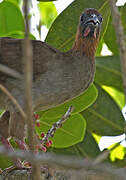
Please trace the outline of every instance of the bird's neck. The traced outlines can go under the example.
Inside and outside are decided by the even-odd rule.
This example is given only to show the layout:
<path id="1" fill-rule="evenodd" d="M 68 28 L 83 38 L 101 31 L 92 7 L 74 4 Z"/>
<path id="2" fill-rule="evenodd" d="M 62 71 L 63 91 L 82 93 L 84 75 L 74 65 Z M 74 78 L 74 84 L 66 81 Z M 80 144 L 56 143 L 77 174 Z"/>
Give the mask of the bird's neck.
<path id="1" fill-rule="evenodd" d="M 77 32 L 74 45 L 73 46 L 72 51 L 76 51 L 75 52 L 77 51 L 81 53 L 79 54 L 85 55 L 89 57 L 94 57 L 95 55 L 96 49 L 98 44 L 99 38 L 97 38 L 91 37 L 93 38 L 82 37 L 82 35 L 78 32 Z"/>

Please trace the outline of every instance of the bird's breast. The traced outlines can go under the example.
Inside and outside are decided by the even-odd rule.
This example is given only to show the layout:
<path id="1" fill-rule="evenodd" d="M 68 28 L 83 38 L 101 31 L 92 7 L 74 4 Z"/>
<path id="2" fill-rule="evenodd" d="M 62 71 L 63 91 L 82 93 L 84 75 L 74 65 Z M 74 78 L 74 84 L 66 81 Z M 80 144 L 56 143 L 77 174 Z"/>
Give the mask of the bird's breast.
<path id="1" fill-rule="evenodd" d="M 37 110 L 48 109 L 52 107 L 54 107 L 67 101 L 73 98 L 78 96 L 86 90 L 92 82 L 94 77 L 95 69 L 95 64 L 90 61 L 84 60 L 72 63 L 61 61 L 63 62 L 53 64 L 53 65 L 46 73 L 41 76 L 40 76 L 39 80 L 35 83 L 34 90 L 33 95 L 34 93 L 34 108 Z"/>

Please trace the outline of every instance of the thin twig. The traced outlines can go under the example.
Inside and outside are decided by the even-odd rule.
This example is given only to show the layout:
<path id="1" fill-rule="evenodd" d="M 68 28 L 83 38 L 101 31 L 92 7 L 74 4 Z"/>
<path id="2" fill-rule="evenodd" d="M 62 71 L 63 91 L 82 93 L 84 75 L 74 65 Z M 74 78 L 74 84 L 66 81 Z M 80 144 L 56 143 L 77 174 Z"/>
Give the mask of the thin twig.
<path id="1" fill-rule="evenodd" d="M 73 156 L 56 155 L 51 153 L 45 153 L 40 152 L 36 154 L 25 151 L 15 149 L 15 151 L 7 150 L 4 146 L 0 146 L 0 154 L 3 154 L 9 157 L 14 158 L 19 158 L 24 159 L 29 162 L 33 163 L 35 162 L 42 163 L 42 164 L 46 163 L 50 165 L 54 165 L 55 164 L 60 165 L 65 167 L 76 168 L 83 168 L 83 167 L 88 169 L 89 167 L 90 161 L 92 165 L 93 164 L 92 161 L 86 160 L 80 158 L 74 157 L 73 159 Z M 87 164 L 85 164 L 85 160 L 87 163 Z M 88 163 L 89 162 L 89 165 Z"/>
<path id="2" fill-rule="evenodd" d="M 102 162 L 107 159 L 107 158 L 110 154 L 110 150 L 106 150 L 104 151 L 94 159 L 93 164 L 95 164 L 93 165 L 98 164 Z"/>
<path id="3" fill-rule="evenodd" d="M 113 24 L 115 28 L 116 36 L 119 49 L 120 53 L 121 68 L 122 72 L 123 83 L 125 98 L 125 102 L 126 100 L 126 46 L 124 33 L 122 24 L 120 14 L 116 6 L 116 1 L 114 0 L 110 0 L 110 5 L 112 13 Z"/>
<path id="4" fill-rule="evenodd" d="M 94 165 L 97 164 L 101 163 L 105 160 L 107 159 L 110 154 L 110 150 L 111 151 L 115 149 L 120 146 L 121 143 L 125 141 L 125 139 L 122 140 L 117 143 L 109 150 L 108 149 L 104 151 L 94 159 L 93 163 Z"/>
<path id="5" fill-rule="evenodd" d="M 18 109 L 20 113 L 23 118 L 26 118 L 26 115 L 19 103 L 17 101 L 10 93 L 2 84 L 0 84 L 0 88 L 9 98 Z"/>
<path id="6" fill-rule="evenodd" d="M 24 82 L 25 88 L 25 99 L 26 111 L 27 117 L 26 119 L 28 131 L 28 137 L 30 150 L 34 151 L 35 144 L 34 131 L 33 117 L 32 104 L 32 88 L 33 70 L 33 61 L 32 63 L 33 55 L 32 46 L 30 41 L 29 38 L 29 28 L 28 11 L 28 2 L 31 2 L 27 0 L 24 0 L 24 7 L 25 25 L 25 37 L 23 46 L 24 46 L 23 50 L 24 54 L 24 69 L 25 75 L 24 73 L 25 78 Z M 40 180 L 40 169 L 38 164 L 37 163 L 33 163 L 35 164 L 32 164 L 33 174 L 33 179 L 36 180 Z"/>
<path id="7" fill-rule="evenodd" d="M 118 179 L 123 178 L 121 179 L 125 179 L 126 175 L 125 171 L 123 171 L 112 168 L 112 166 L 108 165 L 101 164 L 99 165 L 94 165 L 91 160 L 83 159 L 75 157 L 57 155 L 49 153 L 39 153 L 35 155 L 35 154 L 24 151 L 19 150 L 15 150 L 14 152 L 10 150 L 6 150 L 3 146 L 0 146 L 0 154 L 2 154 L 12 158 L 21 158 L 26 160 L 29 162 L 33 163 L 37 162 L 39 164 L 45 164 L 50 166 L 48 167 L 56 167 L 58 166 L 60 168 L 64 167 L 68 169 L 69 168 L 73 168 L 77 169 L 84 168 L 84 170 L 92 170 L 100 172 L 102 175 L 104 171 L 104 173 L 109 174 L 114 177 L 116 176 Z M 38 180 L 37 177 L 36 180 Z"/>
<path id="8" fill-rule="evenodd" d="M 25 23 L 25 37 L 23 45 L 24 64 L 24 79 L 25 95 L 25 108 L 27 116 L 27 120 L 28 132 L 29 145 L 31 150 L 34 150 L 34 139 L 33 126 L 32 103 L 32 76 L 33 72 L 32 57 L 32 49 L 30 41 L 28 35 L 29 37 L 29 31 L 28 14 L 28 0 L 24 0 L 24 7 Z"/>
<path id="9" fill-rule="evenodd" d="M 51 129 L 49 129 L 47 133 L 43 138 L 41 141 L 42 144 L 45 144 L 48 140 L 49 138 L 54 136 L 54 132 L 55 133 L 57 129 L 61 128 L 63 123 L 70 117 L 71 113 L 73 110 L 74 109 L 73 106 L 70 106 L 65 114 L 63 115 L 61 119 L 52 125 Z"/>
<path id="10" fill-rule="evenodd" d="M 3 73 L 8 75 L 9 76 L 19 79 L 22 79 L 22 75 L 18 72 L 2 64 L 0 64 L 0 72 L 4 72 Z"/>

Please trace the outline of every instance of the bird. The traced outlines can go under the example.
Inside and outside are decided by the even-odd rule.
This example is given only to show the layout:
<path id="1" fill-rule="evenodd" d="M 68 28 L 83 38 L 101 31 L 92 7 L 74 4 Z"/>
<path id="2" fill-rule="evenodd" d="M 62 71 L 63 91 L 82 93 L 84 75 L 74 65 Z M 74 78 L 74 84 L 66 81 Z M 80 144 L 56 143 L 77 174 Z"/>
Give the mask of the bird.
<path id="1" fill-rule="evenodd" d="M 38 40 L 30 40 L 33 50 L 33 83 L 32 87 L 33 105 L 33 111 L 46 110 L 68 101 L 73 98 L 78 96 L 86 90 L 90 86 L 94 79 L 95 71 L 95 54 L 97 46 L 99 41 L 102 22 L 102 16 L 96 9 L 92 8 L 87 8 L 80 16 L 74 43 L 71 49 L 66 52 L 62 52 L 57 49 L 52 47 L 46 43 Z M 0 140 L 7 148 L 11 148 L 11 143 L 10 145 L 9 138 L 11 137 L 15 139 L 21 147 L 25 148 L 25 141 L 24 143 L 26 125 L 17 108 L 8 97 L 3 93 L 5 92 L 0 91 L 0 109 L 4 110 L 4 113 L 0 117 Z M 22 48 L 23 39 L 16 39 L 5 37 L 0 38 L 0 64 L 9 68 L 10 68 L 18 73 L 23 76 L 23 67 L 24 63 L 22 59 L 23 59 Z M 1 71 L 0 74 L 0 82 L 11 94 L 17 101 L 23 109 L 25 108 L 24 99 L 24 85 L 23 80 L 13 77 L 8 74 Z M 17 167 L 22 164 L 15 162 Z"/>

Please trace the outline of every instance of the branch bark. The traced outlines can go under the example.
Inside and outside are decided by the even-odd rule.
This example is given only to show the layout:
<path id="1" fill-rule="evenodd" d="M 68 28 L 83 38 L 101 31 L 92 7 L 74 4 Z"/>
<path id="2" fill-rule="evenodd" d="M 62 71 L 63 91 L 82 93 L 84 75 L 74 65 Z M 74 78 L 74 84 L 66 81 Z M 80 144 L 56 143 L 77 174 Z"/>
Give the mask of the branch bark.
<path id="1" fill-rule="evenodd" d="M 10 76 L 21 80 L 22 79 L 22 75 L 18 72 L 2 64 L 0 64 L 0 72 L 2 72 Z"/>
<path id="2" fill-rule="evenodd" d="M 50 168 L 49 172 L 43 171 L 41 173 L 41 180 L 78 180 L 76 179 L 83 180 L 125 180 L 125 177 L 122 177 L 122 175 L 118 175 L 122 173 L 121 170 L 119 174 L 116 173 L 115 175 L 114 175 L 110 173 L 104 172 L 100 170 L 96 170 L 98 171 L 92 169 L 92 170 L 79 169 L 66 169 L 60 168 L 55 167 L 57 168 L 52 167 L 54 168 Z M 4 180 L 27 180 L 32 180 L 32 176 L 30 172 L 31 171 L 23 170 L 16 170 L 10 173 L 5 176 L 1 176 L 0 174 L 0 180 L 3 180 L 2 178 L 4 178 Z M 99 167 L 102 166 L 100 163 Z M 104 169 L 104 166 L 103 167 Z M 126 177 L 126 174 L 125 175 Z"/>
<path id="3" fill-rule="evenodd" d="M 34 133 L 33 114 L 32 105 L 32 88 L 33 70 L 33 64 L 32 59 L 33 57 L 32 46 L 29 39 L 29 28 L 28 11 L 28 2 L 31 2 L 27 0 L 24 0 L 24 7 L 25 25 L 25 37 L 23 46 L 24 62 L 24 79 L 25 95 L 26 113 L 26 120 L 28 131 L 28 133 L 29 147 L 31 151 L 34 151 L 35 142 Z M 33 165 L 32 163 L 33 173 L 33 179 L 36 180 L 40 180 L 40 173 L 39 166 L 36 161 Z"/>
<path id="4" fill-rule="evenodd" d="M 123 83 L 125 98 L 125 103 L 126 101 L 126 46 L 124 33 L 122 24 L 120 14 L 115 4 L 117 2 L 114 0 L 110 0 L 110 5 L 112 13 L 113 24 L 115 28 L 116 36 L 119 49 L 120 53 L 120 57 L 121 67 L 122 73 Z"/>
<path id="5" fill-rule="evenodd" d="M 94 164 L 92 160 L 91 161 L 86 159 L 79 159 L 75 157 L 71 156 L 61 156 L 48 153 L 40 153 L 36 155 L 32 154 L 33 153 L 19 151 L 15 150 L 15 152 L 7 151 L 1 146 L 0 147 L 0 152 L 1 154 L 5 154 L 10 157 L 17 157 L 24 158 L 29 161 L 34 163 L 36 162 L 43 166 L 45 165 L 48 166 L 48 169 L 42 169 L 41 174 L 41 180 L 51 179 L 60 180 L 58 179 L 71 180 L 81 179 L 86 180 L 88 179 L 93 180 L 121 180 L 125 180 L 126 174 L 125 168 L 119 169 L 114 168 L 111 166 L 107 164 Z M 13 170 L 13 171 L 6 174 L 2 173 L 1 177 L 0 175 L 0 180 L 13 180 L 25 180 L 27 179 L 32 180 L 32 176 L 31 171 L 27 170 Z"/>
<path id="6" fill-rule="evenodd" d="M 23 118 L 26 118 L 26 114 L 25 113 L 20 105 L 16 100 L 5 87 L 1 84 L 0 83 L 0 88 L 9 98 L 17 108 L 18 109 L 20 113 Z"/>

